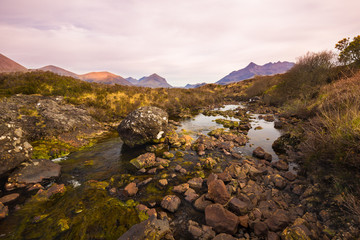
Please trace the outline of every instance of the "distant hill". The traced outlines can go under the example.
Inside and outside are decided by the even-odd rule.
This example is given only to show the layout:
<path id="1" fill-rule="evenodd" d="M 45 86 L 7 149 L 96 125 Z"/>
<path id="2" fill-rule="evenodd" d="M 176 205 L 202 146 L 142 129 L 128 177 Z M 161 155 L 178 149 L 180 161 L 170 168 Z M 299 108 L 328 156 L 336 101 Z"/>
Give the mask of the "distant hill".
<path id="1" fill-rule="evenodd" d="M 23 72 L 28 71 L 28 69 L 12 60 L 5 56 L 1 54 L 0 55 L 0 73 L 17 72 Z"/>
<path id="2" fill-rule="evenodd" d="M 37 70 L 45 71 L 49 71 L 57 74 L 63 76 L 67 76 L 79 79 L 80 78 L 79 75 L 78 75 L 74 73 L 59 67 L 53 65 L 49 65 L 38 69 Z"/>
<path id="3" fill-rule="evenodd" d="M 93 82 L 107 84 L 115 84 L 132 86 L 134 84 L 132 84 L 120 76 L 113 74 L 109 72 L 91 72 L 86 74 L 80 75 L 79 76 L 80 79 L 89 82 Z"/>
<path id="4" fill-rule="evenodd" d="M 216 82 L 217 84 L 224 85 L 229 84 L 235 82 L 237 82 L 254 77 L 256 75 L 271 75 L 283 73 L 287 71 L 291 68 L 293 67 L 294 63 L 285 61 L 283 62 L 278 61 L 280 62 L 273 63 L 271 62 L 261 66 L 256 64 L 252 62 L 246 67 L 242 69 L 235 71 L 232 72 L 228 75 Z"/>
<path id="5" fill-rule="evenodd" d="M 150 76 L 139 79 L 137 86 L 147 87 L 156 88 L 172 88 L 172 86 L 171 85 L 167 83 L 166 79 L 154 73 L 155 74 L 150 75 Z"/>
<path id="6" fill-rule="evenodd" d="M 136 79 L 131 77 L 125 78 L 127 81 L 134 85 L 136 85 L 140 82 Z"/>
<path id="7" fill-rule="evenodd" d="M 192 84 L 187 84 L 184 88 L 190 89 L 193 88 L 197 88 L 205 85 L 208 83 L 202 82 L 204 83 Z"/>

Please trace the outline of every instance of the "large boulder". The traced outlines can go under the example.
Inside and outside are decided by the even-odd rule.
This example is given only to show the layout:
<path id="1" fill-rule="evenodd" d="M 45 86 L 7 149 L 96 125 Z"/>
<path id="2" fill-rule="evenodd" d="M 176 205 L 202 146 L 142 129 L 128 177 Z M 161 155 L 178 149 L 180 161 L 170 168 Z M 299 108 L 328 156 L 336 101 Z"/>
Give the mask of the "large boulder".
<path id="1" fill-rule="evenodd" d="M 120 137 L 127 146 L 132 147 L 145 144 L 154 140 L 159 139 L 162 137 L 166 130 L 168 122 L 168 114 L 163 110 L 159 108 L 151 106 L 145 106 L 147 107 L 142 107 L 130 113 L 120 124 L 117 129 Z"/>

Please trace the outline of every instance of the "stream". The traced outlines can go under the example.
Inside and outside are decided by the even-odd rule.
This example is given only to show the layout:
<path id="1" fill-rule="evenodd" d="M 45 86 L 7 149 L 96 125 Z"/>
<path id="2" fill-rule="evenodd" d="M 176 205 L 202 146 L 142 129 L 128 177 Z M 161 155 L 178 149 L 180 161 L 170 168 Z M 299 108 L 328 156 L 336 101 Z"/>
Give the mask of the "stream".
<path id="1" fill-rule="evenodd" d="M 91 147 L 77 152 L 73 152 L 64 158 L 52 160 L 61 164 L 61 176 L 58 182 L 67 185 L 72 186 L 72 192 L 77 196 L 82 194 L 86 195 L 80 187 L 86 182 L 90 180 L 105 181 L 109 182 L 113 176 L 122 176 L 126 174 L 134 175 L 138 171 L 128 162 L 132 159 L 146 152 L 145 148 L 141 147 L 131 150 L 124 146 L 117 134 L 113 132 L 102 138 L 98 143 Z M 271 147 L 273 142 L 281 135 L 280 131 L 274 128 L 274 122 L 268 122 L 259 118 L 259 114 L 251 114 L 251 124 L 252 128 L 248 131 L 249 142 L 244 146 L 235 148 L 238 152 L 245 156 L 251 156 L 254 149 L 259 146 L 272 155 L 273 161 L 277 161 L 278 157 Z M 222 118 L 234 121 L 240 121 L 235 118 L 219 116 L 206 116 L 202 114 L 198 115 L 190 119 L 183 120 L 177 130 L 178 134 L 184 131 L 188 131 L 195 140 L 199 134 L 206 134 L 215 129 L 222 128 L 222 125 L 215 122 L 216 119 Z M 136 201 L 159 201 L 161 194 L 171 192 L 171 187 L 167 187 L 161 191 L 156 190 L 155 184 L 150 184 L 145 190 L 139 190 Z M 10 216 L 0 223 L 0 238 L 6 236 L 6 229 L 9 227 L 16 228 L 18 218 Z M 187 151 L 192 154 L 188 154 L 181 160 L 175 159 L 173 162 L 190 162 L 186 165 L 188 170 L 192 170 L 191 160 L 197 156 L 194 151 Z M 190 207 L 188 205 L 183 211 L 182 215 L 191 215 L 201 220 L 202 216 Z M 235 109 L 243 105 L 226 105 L 225 107 L 218 109 L 222 111 Z M 43 238 L 30 237 L 27 239 L 45 239 Z M 73 205 L 77 204 L 77 200 L 73 199 Z M 60 234 L 56 239 L 63 239 Z M 178 213 L 175 217 L 182 218 Z M 150 176 L 140 176 L 144 179 Z M 148 195 L 150 189 L 153 195 Z M 102 238 L 96 235 L 94 239 Z M 255 130 L 259 126 L 263 129 Z M 174 168 L 173 164 L 168 168 Z M 74 206 L 69 206 L 70 210 Z M 21 237 L 17 238 L 13 239 L 21 239 Z"/>

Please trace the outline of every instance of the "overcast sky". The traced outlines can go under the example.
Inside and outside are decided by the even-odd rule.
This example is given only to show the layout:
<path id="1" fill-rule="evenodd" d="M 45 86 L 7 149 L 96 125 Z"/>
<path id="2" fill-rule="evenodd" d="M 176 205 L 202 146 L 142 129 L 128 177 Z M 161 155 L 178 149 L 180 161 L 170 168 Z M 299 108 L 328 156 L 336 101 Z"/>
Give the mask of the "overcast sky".
<path id="1" fill-rule="evenodd" d="M 0 0 L 0 52 L 28 68 L 37 68 L 52 64 L 80 74 L 92 71 L 109 71 L 122 76 L 138 78 L 155 73 L 165 77 L 171 85 L 182 86 L 187 83 L 214 82 L 220 79 L 232 71 L 240 69 L 252 62 L 262 65 L 268 62 L 285 61 L 292 61 L 309 51 L 333 50 L 335 43 L 345 37 L 353 37 L 360 34 L 360 0 L 179 0 L 22 0 Z"/>

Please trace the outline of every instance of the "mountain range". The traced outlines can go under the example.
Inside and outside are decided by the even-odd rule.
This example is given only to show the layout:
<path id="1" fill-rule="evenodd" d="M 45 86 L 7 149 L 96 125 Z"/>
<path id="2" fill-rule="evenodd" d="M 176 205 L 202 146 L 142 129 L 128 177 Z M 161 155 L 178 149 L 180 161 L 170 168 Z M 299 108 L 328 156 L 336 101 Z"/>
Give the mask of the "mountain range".
<path id="1" fill-rule="evenodd" d="M 246 67 L 242 69 L 235 71 L 232 72 L 223 78 L 216 82 L 217 84 L 224 85 L 232 83 L 237 82 L 254 77 L 256 75 L 273 75 L 283 73 L 287 71 L 291 68 L 293 67 L 294 63 L 285 61 L 283 62 L 279 62 L 281 61 L 273 63 L 271 62 L 264 65 L 258 65 L 252 62 Z"/>
<path id="2" fill-rule="evenodd" d="M 167 83 L 166 79 L 156 74 L 155 73 L 149 76 L 144 77 L 139 80 L 130 77 L 126 79 L 120 76 L 106 71 L 100 72 L 92 72 L 84 74 L 77 74 L 67 70 L 53 65 L 49 65 L 41 68 L 35 69 L 28 69 L 12 60 L 4 55 L 0 54 L 0 73 L 18 72 L 35 71 L 49 71 L 62 76 L 66 76 L 71 77 L 85 81 L 89 82 L 93 82 L 107 84 L 116 84 L 130 86 L 135 86 L 157 88 L 171 88 L 172 86 Z"/>
<path id="3" fill-rule="evenodd" d="M 80 75 L 56 66 L 50 65 L 36 69 L 28 69 L 5 56 L 0 53 L 0 73 L 3 72 L 7 73 L 10 72 L 43 71 L 49 71 L 63 76 L 67 76 L 79 79 L 84 81 L 115 85 L 116 84 L 130 86 L 135 86 L 157 88 L 171 88 L 172 86 L 162 77 L 155 73 L 149 76 L 142 77 L 138 80 L 132 77 L 124 78 L 118 75 L 108 72 L 92 72 Z M 249 65 L 242 69 L 232 72 L 223 78 L 216 82 L 216 84 L 224 85 L 240 81 L 254 77 L 256 75 L 271 75 L 283 73 L 289 70 L 295 63 L 285 61 L 279 62 L 281 61 L 273 63 L 272 62 L 262 65 L 258 65 L 252 62 Z M 196 88 L 204 85 L 207 83 L 201 83 L 197 84 L 187 84 L 184 88 Z"/>

